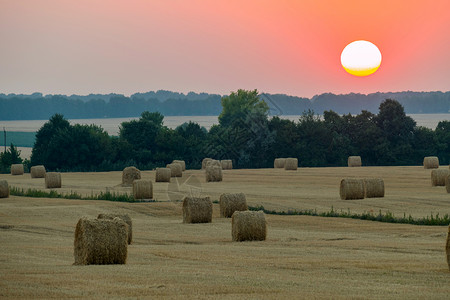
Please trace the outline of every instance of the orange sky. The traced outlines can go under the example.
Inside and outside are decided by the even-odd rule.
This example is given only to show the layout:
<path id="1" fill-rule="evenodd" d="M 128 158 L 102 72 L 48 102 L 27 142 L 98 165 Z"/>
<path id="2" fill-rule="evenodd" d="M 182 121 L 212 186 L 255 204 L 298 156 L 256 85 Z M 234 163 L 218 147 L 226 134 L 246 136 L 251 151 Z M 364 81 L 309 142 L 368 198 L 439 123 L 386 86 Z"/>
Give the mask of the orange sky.
<path id="1" fill-rule="evenodd" d="M 413 90 L 417 91 L 450 90 L 450 0 L 416 1 L 308 0 L 304 1 L 234 0 L 221 1 L 199 0 L 123 0 L 118 1 L 104 0 L 0 0 L 0 93 L 30 93 L 34 92 L 72 94 L 107 93 L 113 92 L 127 94 L 162 89 L 184 92 L 194 91 L 226 94 L 240 88 L 309 97 L 326 92 L 340 93 Z M 347 74 L 340 64 L 340 53 L 347 44 L 358 39 L 369 40 L 378 46 L 383 56 L 381 67 L 374 75 L 361 78 Z"/>

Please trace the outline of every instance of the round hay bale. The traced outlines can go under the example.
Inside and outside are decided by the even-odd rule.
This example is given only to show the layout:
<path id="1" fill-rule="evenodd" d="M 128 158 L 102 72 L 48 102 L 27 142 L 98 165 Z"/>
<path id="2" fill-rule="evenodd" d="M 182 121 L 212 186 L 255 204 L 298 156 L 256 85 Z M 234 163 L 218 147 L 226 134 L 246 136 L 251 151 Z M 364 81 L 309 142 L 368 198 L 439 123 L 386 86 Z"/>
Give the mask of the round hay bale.
<path id="1" fill-rule="evenodd" d="M 287 158 L 276 158 L 274 161 L 274 168 L 283 168 L 285 167 L 286 159 Z"/>
<path id="2" fill-rule="evenodd" d="M 447 263 L 450 271 L 450 227 L 449 225 L 447 239 L 446 243 L 446 247 Z"/>
<path id="3" fill-rule="evenodd" d="M 225 193 L 227 194 L 222 194 L 219 199 L 220 211 L 220 216 L 228 218 L 232 217 L 233 213 L 236 211 L 244 211 L 248 210 L 245 194 L 241 193 L 232 194 L 230 193 Z"/>
<path id="4" fill-rule="evenodd" d="M 167 163 L 166 168 L 169 168 L 171 171 L 171 177 L 182 177 L 182 168 L 181 164 L 177 163 L 171 163 L 173 164 L 168 164 Z"/>
<path id="5" fill-rule="evenodd" d="M 445 184 L 447 193 L 450 193 L 450 174 L 448 175 L 447 176 L 445 180 Z"/>
<path id="6" fill-rule="evenodd" d="M 204 158 L 202 161 L 202 169 L 206 169 L 207 162 L 213 160 L 210 158 Z"/>
<path id="7" fill-rule="evenodd" d="M 444 169 L 437 169 L 431 171 L 431 180 L 432 186 L 444 186 L 446 185 L 445 181 L 447 176 L 450 174 L 450 170 Z"/>
<path id="8" fill-rule="evenodd" d="M 210 165 L 208 166 L 207 166 L 205 171 L 206 177 L 206 182 L 219 182 L 223 180 L 222 166 Z"/>
<path id="9" fill-rule="evenodd" d="M 119 218 L 114 218 L 113 220 L 105 219 L 88 219 L 83 217 L 78 222 L 75 229 L 74 250 L 75 265 L 87 265 L 94 264 L 98 265 L 105 264 L 125 264 L 127 257 L 128 235 L 128 226 L 124 221 Z"/>
<path id="10" fill-rule="evenodd" d="M 212 221 L 212 217 L 213 207 L 212 202 L 209 197 L 200 198 L 190 197 L 185 197 L 183 201 L 182 212 L 183 210 L 183 223 L 209 223 Z"/>
<path id="11" fill-rule="evenodd" d="M 32 166 L 30 169 L 31 178 L 45 178 L 46 170 L 44 166 L 42 165 L 38 165 L 36 166 Z"/>
<path id="12" fill-rule="evenodd" d="M 23 175 L 24 173 L 24 168 L 23 164 L 12 164 L 10 170 L 11 168 L 11 175 Z"/>
<path id="13" fill-rule="evenodd" d="M 171 169 L 169 168 L 158 168 L 157 167 L 156 172 L 155 182 L 170 182 L 171 174 Z"/>
<path id="14" fill-rule="evenodd" d="M 362 165 L 361 157 L 359 156 L 349 156 L 348 159 L 348 167 L 361 167 Z"/>
<path id="15" fill-rule="evenodd" d="M 438 157 L 434 156 L 430 156 L 428 157 L 424 157 L 423 164 L 424 168 L 427 169 L 432 169 L 439 168 L 439 161 Z"/>
<path id="16" fill-rule="evenodd" d="M 296 158 L 286 158 L 284 167 L 286 171 L 287 170 L 297 170 L 298 166 L 298 159 Z"/>
<path id="17" fill-rule="evenodd" d="M 380 197 L 384 197 L 385 193 L 384 182 L 384 180 L 380 178 L 365 178 L 364 181 L 365 197 L 368 198 Z"/>
<path id="18" fill-rule="evenodd" d="M 8 198 L 9 196 L 9 189 L 8 182 L 5 180 L 0 180 L 0 198 Z"/>
<path id="19" fill-rule="evenodd" d="M 232 160 L 221 160 L 222 171 L 223 170 L 229 170 L 233 169 L 232 164 Z"/>
<path id="20" fill-rule="evenodd" d="M 206 167 L 211 166 L 217 166 L 222 167 L 222 165 L 220 161 L 218 160 L 209 160 L 211 161 L 207 161 L 206 166 Z"/>
<path id="21" fill-rule="evenodd" d="M 130 244 L 131 244 L 132 240 L 132 221 L 129 215 L 127 214 L 106 214 L 100 213 L 97 218 L 100 219 L 107 219 L 112 220 L 117 217 L 124 221 L 128 226 L 127 229 L 128 229 L 127 234 L 128 234 L 127 243 Z"/>
<path id="22" fill-rule="evenodd" d="M 235 211 L 232 216 L 232 241 L 262 241 L 266 239 L 267 233 L 267 225 L 263 211 Z"/>
<path id="23" fill-rule="evenodd" d="M 140 170 L 133 166 L 128 167 L 124 168 L 122 175 L 122 185 L 127 186 L 131 186 L 134 180 L 139 179 L 141 179 L 141 175 Z"/>
<path id="24" fill-rule="evenodd" d="M 179 163 L 181 165 L 182 169 L 182 171 L 185 171 L 186 169 L 186 164 L 184 160 L 173 160 L 172 164 L 175 163 Z"/>
<path id="25" fill-rule="evenodd" d="M 61 174 L 57 172 L 47 172 L 45 175 L 45 188 L 61 188 L 62 185 Z"/>
<path id="26" fill-rule="evenodd" d="M 342 179 L 340 185 L 340 197 L 342 200 L 363 199 L 365 194 L 364 183 L 363 179 L 359 179 L 347 178 L 346 179 Z"/>
<path id="27" fill-rule="evenodd" d="M 153 181 L 149 180 L 139 179 L 141 180 L 137 180 L 133 181 L 133 196 L 135 200 L 153 199 L 153 191 L 152 182 Z"/>

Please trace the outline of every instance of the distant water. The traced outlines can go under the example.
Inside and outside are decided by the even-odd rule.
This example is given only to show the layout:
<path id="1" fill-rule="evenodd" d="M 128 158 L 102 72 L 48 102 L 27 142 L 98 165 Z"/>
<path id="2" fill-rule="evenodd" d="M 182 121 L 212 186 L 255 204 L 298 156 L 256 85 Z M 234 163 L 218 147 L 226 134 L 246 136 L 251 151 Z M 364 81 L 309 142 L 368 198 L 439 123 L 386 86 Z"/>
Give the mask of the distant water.
<path id="1" fill-rule="evenodd" d="M 199 124 L 209 130 L 211 126 L 218 123 L 218 116 L 166 116 L 164 119 L 164 125 L 173 129 L 182 124 L 191 121 Z M 71 124 L 95 124 L 100 126 L 106 130 L 111 135 L 118 135 L 119 127 L 122 122 L 139 119 L 137 118 L 116 118 L 94 119 L 75 119 L 69 120 Z M 7 121 L 0 121 L 0 131 L 4 126 L 7 131 L 14 131 L 35 132 L 48 120 L 29 120 Z M 416 121 L 418 126 L 423 126 L 431 129 L 435 129 L 439 121 L 450 120 L 450 114 L 409 114 Z M 295 121 L 299 119 L 300 115 L 283 115 L 279 118 Z"/>

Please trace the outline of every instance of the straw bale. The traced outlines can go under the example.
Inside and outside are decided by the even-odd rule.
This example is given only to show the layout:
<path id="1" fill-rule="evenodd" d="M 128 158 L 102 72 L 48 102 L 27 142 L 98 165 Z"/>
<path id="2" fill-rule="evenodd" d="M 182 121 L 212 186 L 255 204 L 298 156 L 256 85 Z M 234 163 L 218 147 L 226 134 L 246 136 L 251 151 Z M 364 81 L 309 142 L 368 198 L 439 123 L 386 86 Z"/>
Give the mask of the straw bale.
<path id="1" fill-rule="evenodd" d="M 171 177 L 182 177 L 182 168 L 181 164 L 177 163 L 171 163 L 173 164 L 168 164 L 167 163 L 166 168 L 169 168 L 171 171 Z"/>
<path id="2" fill-rule="evenodd" d="M 219 199 L 220 211 L 220 216 L 228 218 L 232 217 L 233 213 L 236 211 L 244 211 L 248 210 L 245 194 L 241 193 L 236 193 L 234 194 L 228 193 L 224 194 L 222 194 Z"/>
<path id="3" fill-rule="evenodd" d="M 220 161 L 218 160 L 209 160 L 211 161 L 207 161 L 206 166 L 206 167 L 211 166 L 218 166 L 222 167 L 222 165 Z"/>
<path id="4" fill-rule="evenodd" d="M 222 168 L 221 166 L 212 165 L 208 165 L 210 166 L 207 166 L 205 171 L 206 177 L 206 182 L 218 182 L 222 181 L 223 177 Z"/>
<path id="5" fill-rule="evenodd" d="M 158 168 L 157 167 L 156 172 L 155 182 L 170 182 L 171 174 L 171 169 L 169 168 Z"/>
<path id="6" fill-rule="evenodd" d="M 365 197 L 368 198 L 380 197 L 384 197 L 385 193 L 384 182 L 384 180 L 380 178 L 365 178 L 364 181 Z"/>
<path id="7" fill-rule="evenodd" d="M 141 179 L 141 174 L 140 170 L 133 166 L 128 167 L 124 168 L 122 175 L 122 185 L 127 186 L 131 186 L 134 180 L 139 179 Z"/>
<path id="8" fill-rule="evenodd" d="M 179 163 L 181 165 L 182 169 L 182 171 L 185 171 L 186 169 L 186 164 L 184 160 L 173 160 L 172 164 L 175 163 Z"/>
<path id="9" fill-rule="evenodd" d="M 129 215 L 127 214 L 116 214 L 100 213 L 97 218 L 100 219 L 107 219 L 112 220 L 117 217 L 124 221 L 128 226 L 128 230 L 127 232 L 128 236 L 127 241 L 128 244 L 131 244 L 132 240 L 132 221 Z"/>
<path id="10" fill-rule="evenodd" d="M 424 168 L 427 169 L 434 169 L 439 168 L 439 161 L 438 157 L 434 156 L 430 156 L 428 157 L 424 157 L 423 164 Z"/>
<path id="11" fill-rule="evenodd" d="M 135 200 L 153 199 L 153 190 L 152 181 L 150 180 L 138 179 L 140 180 L 134 180 L 133 183 L 133 196 Z"/>
<path id="12" fill-rule="evenodd" d="M 447 262 L 449 269 L 450 271 L 450 227 L 449 225 L 448 231 L 446 244 L 446 248 Z"/>
<path id="13" fill-rule="evenodd" d="M 232 160 L 221 160 L 222 171 L 223 170 L 231 170 L 233 168 L 232 165 Z"/>
<path id="14" fill-rule="evenodd" d="M 24 168 L 23 164 L 12 164 L 11 167 L 11 175 L 23 175 L 24 173 Z"/>
<path id="15" fill-rule="evenodd" d="M 213 160 L 210 158 L 204 158 L 202 161 L 202 169 L 206 169 L 207 162 Z"/>
<path id="16" fill-rule="evenodd" d="M 9 189 L 8 182 L 5 180 L 0 180 L 0 198 L 8 198 L 9 196 Z"/>
<path id="17" fill-rule="evenodd" d="M 444 186 L 446 185 L 445 181 L 447 176 L 450 174 L 450 170 L 444 169 L 437 169 L 431 171 L 431 180 L 432 186 Z"/>
<path id="18" fill-rule="evenodd" d="M 183 205 L 182 209 L 183 213 L 183 223 L 211 223 L 212 219 L 213 206 L 211 201 L 209 197 L 200 198 L 192 197 L 185 197 L 183 201 Z"/>
<path id="19" fill-rule="evenodd" d="M 266 239 L 267 233 L 267 225 L 263 211 L 235 211 L 232 216 L 232 241 L 262 241 Z"/>
<path id="20" fill-rule="evenodd" d="M 125 264 L 127 257 L 128 235 L 128 226 L 121 218 L 114 218 L 113 220 L 105 219 L 88 219 L 84 217 L 78 221 L 76 226 L 74 244 L 74 251 L 75 265 L 87 265 L 94 264 L 98 265 L 105 264 Z"/>
<path id="21" fill-rule="evenodd" d="M 361 167 L 362 165 L 361 157 L 359 156 L 349 156 L 348 159 L 348 167 Z"/>
<path id="22" fill-rule="evenodd" d="M 450 174 L 448 175 L 447 176 L 445 180 L 445 184 L 447 193 L 450 193 Z"/>
<path id="23" fill-rule="evenodd" d="M 42 165 L 38 165 L 36 166 L 32 166 L 30 169 L 31 178 L 45 178 L 46 170 L 44 166 Z"/>
<path id="24" fill-rule="evenodd" d="M 62 185 L 61 174 L 57 172 L 47 172 L 45 175 L 45 188 L 61 188 Z"/>
<path id="25" fill-rule="evenodd" d="M 347 179 L 342 179 L 340 185 L 340 197 L 342 200 L 363 199 L 364 197 L 365 192 L 364 187 L 364 183 L 363 179 L 345 178 Z"/>
<path id="26" fill-rule="evenodd" d="M 286 158 L 284 167 L 286 171 L 287 170 L 297 170 L 298 166 L 298 159 L 296 158 Z"/>
<path id="27" fill-rule="evenodd" d="M 274 161 L 274 168 L 283 168 L 285 167 L 286 159 L 287 158 L 276 158 Z"/>

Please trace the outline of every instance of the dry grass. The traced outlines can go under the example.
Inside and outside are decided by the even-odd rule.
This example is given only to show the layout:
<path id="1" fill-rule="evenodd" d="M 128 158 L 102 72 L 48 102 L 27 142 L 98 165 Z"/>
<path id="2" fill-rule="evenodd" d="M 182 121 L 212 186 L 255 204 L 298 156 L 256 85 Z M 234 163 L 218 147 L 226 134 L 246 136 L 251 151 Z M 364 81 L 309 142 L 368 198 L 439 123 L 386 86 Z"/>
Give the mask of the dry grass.
<path id="1" fill-rule="evenodd" d="M 154 198 L 165 202 L 147 203 L 122 203 L 118 202 L 31 198 L 11 196 L 0 201 L 0 297 L 6 299 L 29 298 L 226 298 L 341 298 L 380 298 L 387 299 L 410 298 L 445 299 L 450 293 L 449 279 L 450 274 L 446 259 L 445 248 L 448 227 L 393 224 L 338 218 L 266 215 L 269 233 L 265 242 L 232 243 L 230 234 L 231 220 L 219 217 L 219 204 L 213 204 L 213 223 L 182 225 L 182 203 L 168 201 L 167 183 L 154 184 Z M 417 167 L 304 168 L 297 172 L 286 172 L 281 169 L 245 170 L 225 170 L 227 181 L 205 183 L 203 171 L 188 170 L 184 176 L 193 176 L 201 183 L 201 194 L 211 196 L 211 200 L 218 200 L 220 195 L 231 191 L 245 193 L 249 206 L 263 205 L 269 209 L 316 209 L 320 211 L 350 209 L 355 212 L 388 210 L 397 215 L 410 214 L 417 217 L 438 213 L 442 215 L 450 211 L 450 204 L 444 187 L 430 187 L 430 170 Z M 133 244 L 128 247 L 127 265 L 89 266 L 72 266 L 75 225 L 81 216 L 95 217 L 104 212 L 127 214 L 133 219 Z M 107 190 L 131 193 L 131 187 L 120 186 L 121 172 L 102 173 L 65 173 L 63 192 L 74 191 L 86 195 Z M 348 201 L 339 199 L 339 185 L 341 178 L 352 177 L 377 177 L 384 178 L 386 189 L 385 198 Z M 0 179 L 7 179 L 10 186 L 42 189 L 44 180 L 1 174 Z M 155 180 L 155 171 L 142 171 L 142 178 Z"/>
<path id="2" fill-rule="evenodd" d="M 183 201 L 182 207 L 183 211 L 183 223 L 211 223 L 213 211 L 212 202 L 209 197 L 186 197 Z"/>
<path id="3" fill-rule="evenodd" d="M 171 176 L 171 169 L 169 168 L 157 168 L 155 172 L 156 172 L 155 178 L 155 182 L 170 182 Z"/>
<path id="4" fill-rule="evenodd" d="M 141 179 L 133 181 L 133 196 L 135 200 L 144 200 L 152 199 L 153 197 L 153 185 L 151 180 Z"/>
<path id="5" fill-rule="evenodd" d="M 232 216 L 232 240 L 240 242 L 241 241 L 264 241 L 267 236 L 267 224 L 264 213 L 260 211 L 236 211 Z"/>
<path id="6" fill-rule="evenodd" d="M 365 178 L 364 181 L 364 187 L 365 197 L 368 198 L 380 197 L 384 197 L 385 193 L 384 183 L 383 179 L 379 178 Z"/>
<path id="7" fill-rule="evenodd" d="M 437 169 L 431 171 L 431 182 L 432 186 L 445 186 L 446 184 L 446 182 L 445 181 L 447 176 L 450 175 L 450 170 L 446 169 Z"/>
<path id="8" fill-rule="evenodd" d="M 362 179 L 347 178 L 341 180 L 339 193 L 342 200 L 346 200 L 363 199 L 365 195 L 364 180 Z"/>
<path id="9" fill-rule="evenodd" d="M 23 175 L 24 173 L 24 168 L 23 164 L 12 164 L 10 168 L 11 174 L 12 175 Z"/>
<path id="10" fill-rule="evenodd" d="M 276 158 L 274 161 L 274 168 L 284 168 L 285 166 L 286 158 Z"/>
<path id="11" fill-rule="evenodd" d="M 178 163 L 170 163 L 172 164 L 167 164 L 166 167 L 167 168 L 171 170 L 171 177 L 182 177 L 182 165 Z"/>
<path id="12" fill-rule="evenodd" d="M 439 161 L 438 157 L 434 156 L 429 156 L 431 157 L 424 157 L 423 164 L 424 168 L 426 169 L 430 169 L 439 168 Z"/>
<path id="13" fill-rule="evenodd" d="M 244 211 L 248 210 L 248 206 L 246 200 L 245 194 L 241 193 L 227 193 L 220 195 L 219 201 L 220 211 L 220 216 L 228 218 L 232 217 L 233 213 L 236 211 Z"/>
<path id="14" fill-rule="evenodd" d="M 348 159 L 348 167 L 361 167 L 362 165 L 362 161 L 360 156 L 349 156 Z"/>
<path id="15" fill-rule="evenodd" d="M 98 219 L 108 219 L 112 220 L 117 217 L 123 220 L 128 226 L 128 238 L 127 240 L 128 244 L 131 244 L 132 240 L 132 221 L 129 215 L 127 214 L 118 214 L 106 213 L 102 213 L 97 216 Z"/>
<path id="16" fill-rule="evenodd" d="M 9 186 L 7 181 L 5 180 L 0 180 L 0 198 L 8 198 L 9 196 Z"/>

